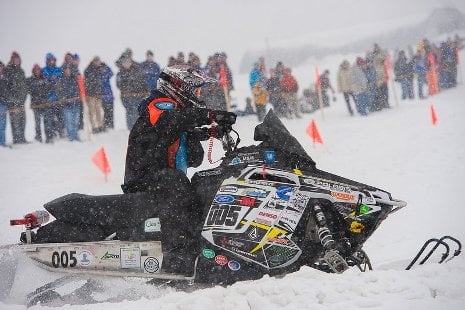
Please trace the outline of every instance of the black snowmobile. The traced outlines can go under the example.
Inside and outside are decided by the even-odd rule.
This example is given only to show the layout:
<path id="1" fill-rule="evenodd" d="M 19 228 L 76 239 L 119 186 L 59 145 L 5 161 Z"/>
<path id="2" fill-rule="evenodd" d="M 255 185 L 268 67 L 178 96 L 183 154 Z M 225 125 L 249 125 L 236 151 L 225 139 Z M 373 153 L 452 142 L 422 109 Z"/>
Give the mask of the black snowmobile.
<path id="1" fill-rule="evenodd" d="M 73 232 L 64 227 L 60 238 L 65 238 L 59 243 L 37 243 L 33 231 L 47 220 L 47 213 L 34 214 L 11 224 L 22 224 L 26 226 L 21 243 L 8 250 L 24 253 L 42 268 L 54 272 L 71 274 L 38 289 L 29 296 L 29 303 L 57 297 L 53 289 L 77 275 L 113 276 L 146 278 L 155 281 L 172 281 L 188 283 L 229 284 L 238 281 L 256 279 L 266 275 L 274 276 L 287 274 L 307 265 L 326 272 L 341 273 L 355 265 L 362 271 L 372 268 L 369 259 L 362 248 L 364 243 L 390 214 L 406 206 L 404 201 L 393 199 L 389 192 L 317 169 L 315 163 L 271 110 L 263 122 L 256 127 L 254 137 L 258 145 L 238 148 L 239 135 L 229 126 L 199 129 L 206 131 L 222 141 L 226 152 L 221 164 L 216 168 L 195 173 L 191 181 L 204 207 L 199 231 L 198 254 L 195 260 L 195 267 L 191 275 L 165 273 L 161 237 L 162 227 L 158 218 L 156 205 L 147 207 L 135 215 L 126 206 L 138 200 L 125 195 L 97 196 L 73 194 L 62 197 L 46 204 L 44 208 L 57 219 L 71 217 L 84 223 L 92 221 L 107 225 L 104 230 L 106 235 L 98 234 L 88 240 L 77 242 L 66 237 L 85 233 L 92 235 L 91 230 Z M 133 226 L 121 230 L 117 221 L 122 218 Z M 116 200 L 119 203 L 102 203 Z"/>

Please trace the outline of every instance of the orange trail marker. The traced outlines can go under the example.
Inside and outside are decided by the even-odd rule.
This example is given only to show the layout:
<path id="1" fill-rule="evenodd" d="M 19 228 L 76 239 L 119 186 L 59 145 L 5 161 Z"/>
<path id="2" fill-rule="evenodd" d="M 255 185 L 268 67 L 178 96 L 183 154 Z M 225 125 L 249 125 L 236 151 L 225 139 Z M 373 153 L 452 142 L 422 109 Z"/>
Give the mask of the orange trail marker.
<path id="1" fill-rule="evenodd" d="M 434 106 L 431 104 L 430 108 L 431 114 L 431 119 L 432 125 L 436 125 L 438 121 L 438 120 L 435 110 Z"/>
<path id="2" fill-rule="evenodd" d="M 107 181 L 107 175 L 111 172 L 111 168 L 106 154 L 105 149 L 102 147 L 93 155 L 92 159 L 93 163 L 102 171 L 105 177 L 105 181 Z"/>
<path id="3" fill-rule="evenodd" d="M 306 132 L 310 137 L 313 141 L 314 144 L 317 143 L 323 144 L 323 142 L 320 134 L 317 127 L 316 122 L 312 119 L 311 123 L 309 125 L 306 130 Z"/>

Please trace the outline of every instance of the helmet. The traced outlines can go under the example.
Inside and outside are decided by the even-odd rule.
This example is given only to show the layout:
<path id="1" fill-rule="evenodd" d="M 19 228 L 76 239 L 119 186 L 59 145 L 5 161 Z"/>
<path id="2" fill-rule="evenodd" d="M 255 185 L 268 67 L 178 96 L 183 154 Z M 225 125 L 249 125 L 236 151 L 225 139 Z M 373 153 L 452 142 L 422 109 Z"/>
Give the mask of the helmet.
<path id="1" fill-rule="evenodd" d="M 157 90 L 177 101 L 182 105 L 188 107 L 192 106 L 204 108 L 207 106 L 199 99 L 199 91 L 202 86 L 210 82 L 216 82 L 216 80 L 206 76 L 201 72 L 186 65 L 174 65 L 163 69 L 157 81 Z"/>

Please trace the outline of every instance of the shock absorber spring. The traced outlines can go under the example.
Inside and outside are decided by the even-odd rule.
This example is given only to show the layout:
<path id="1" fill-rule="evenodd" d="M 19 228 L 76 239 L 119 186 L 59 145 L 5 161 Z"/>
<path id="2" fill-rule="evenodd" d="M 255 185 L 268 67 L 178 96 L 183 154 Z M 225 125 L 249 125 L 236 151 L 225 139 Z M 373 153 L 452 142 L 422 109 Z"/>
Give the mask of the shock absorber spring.
<path id="1" fill-rule="evenodd" d="M 318 235 L 321 243 L 325 249 L 332 249 L 334 246 L 335 242 L 331 233 L 331 232 L 327 226 L 326 227 L 327 222 L 326 218 L 320 206 L 315 204 L 314 209 L 314 213 L 317 225 L 318 225 Z"/>

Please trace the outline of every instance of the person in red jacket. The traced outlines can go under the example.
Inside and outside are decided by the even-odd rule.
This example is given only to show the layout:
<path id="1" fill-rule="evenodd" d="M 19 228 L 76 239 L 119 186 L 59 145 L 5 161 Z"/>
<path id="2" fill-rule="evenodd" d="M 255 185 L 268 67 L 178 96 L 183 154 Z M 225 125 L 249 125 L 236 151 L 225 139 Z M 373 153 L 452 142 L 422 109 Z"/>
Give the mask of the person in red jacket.
<path id="1" fill-rule="evenodd" d="M 294 116 L 297 118 L 301 118 L 300 113 L 300 109 L 297 96 L 298 89 L 299 89 L 297 81 L 293 75 L 290 68 L 284 68 L 283 75 L 281 79 L 280 84 L 281 89 L 283 98 L 287 105 L 289 112 L 290 119 Z"/>

